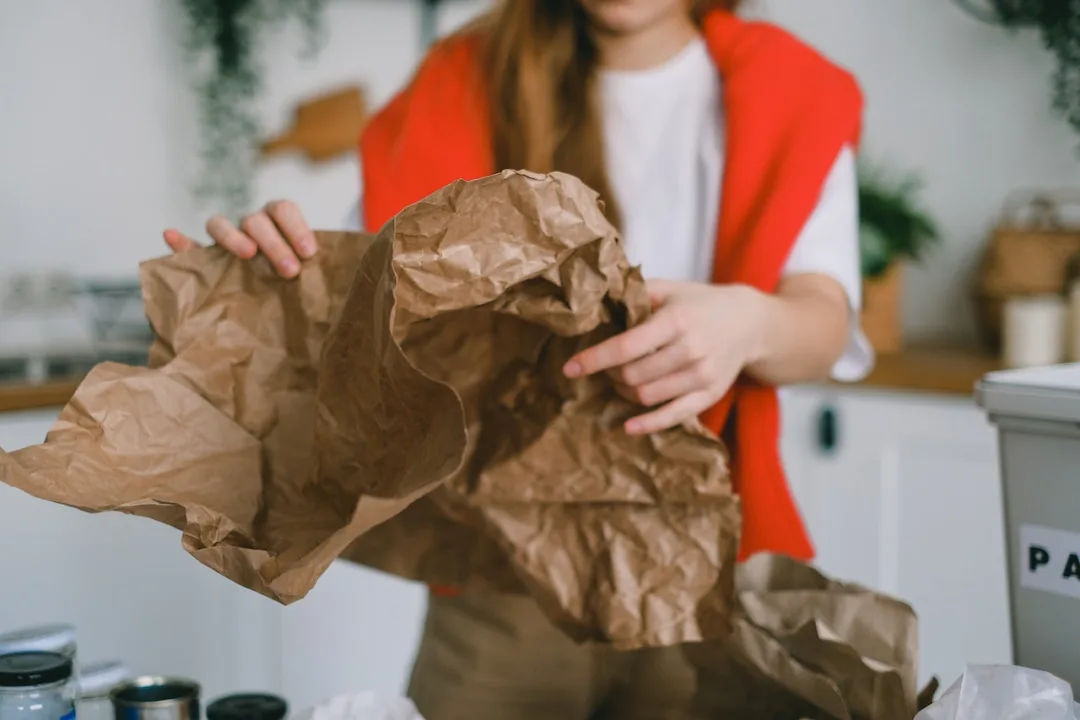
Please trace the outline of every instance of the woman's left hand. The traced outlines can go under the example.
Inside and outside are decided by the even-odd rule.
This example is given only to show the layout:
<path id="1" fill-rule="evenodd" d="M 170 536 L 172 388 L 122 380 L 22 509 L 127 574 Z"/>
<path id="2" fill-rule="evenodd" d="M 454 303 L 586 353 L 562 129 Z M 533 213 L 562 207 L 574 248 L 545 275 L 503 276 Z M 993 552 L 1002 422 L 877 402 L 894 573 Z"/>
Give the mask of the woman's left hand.
<path id="1" fill-rule="evenodd" d="M 765 294 L 747 286 L 657 281 L 648 281 L 648 289 L 655 312 L 647 321 L 574 356 L 563 369 L 568 377 L 582 377 L 605 371 L 611 376 L 621 396 L 653 409 L 628 421 L 625 430 L 634 435 L 648 434 L 676 426 L 699 415 L 721 399 L 747 365 L 755 361 L 759 348 L 760 310 Z"/>

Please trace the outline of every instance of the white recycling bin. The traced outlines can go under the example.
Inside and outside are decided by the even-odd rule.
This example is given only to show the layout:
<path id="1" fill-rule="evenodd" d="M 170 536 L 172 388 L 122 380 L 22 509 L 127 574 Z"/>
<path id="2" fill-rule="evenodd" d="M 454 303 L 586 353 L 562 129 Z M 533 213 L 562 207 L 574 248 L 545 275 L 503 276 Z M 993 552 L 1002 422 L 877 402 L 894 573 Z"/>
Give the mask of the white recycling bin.
<path id="1" fill-rule="evenodd" d="M 1080 691 L 1080 363 L 991 373 L 978 382 L 976 397 L 998 429 L 1005 515 L 1014 662 L 1018 665 L 1047 671 L 1067 681 Z"/>

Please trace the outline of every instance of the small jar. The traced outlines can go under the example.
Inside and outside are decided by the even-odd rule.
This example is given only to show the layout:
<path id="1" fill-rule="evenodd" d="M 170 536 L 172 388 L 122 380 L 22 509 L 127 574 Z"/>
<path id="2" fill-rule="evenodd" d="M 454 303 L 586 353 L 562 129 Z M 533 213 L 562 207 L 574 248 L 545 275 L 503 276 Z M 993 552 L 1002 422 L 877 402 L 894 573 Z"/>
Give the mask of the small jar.
<path id="1" fill-rule="evenodd" d="M 0 656 L 0 720 L 75 720 L 74 687 L 72 682 L 73 664 L 69 658 L 57 653 L 35 652 L 25 652 Z"/>
<path id="2" fill-rule="evenodd" d="M 206 714 L 207 720 L 284 720 L 289 709 L 285 700 L 274 695 L 266 694 L 250 693 L 225 696 L 215 700 L 206 707 Z"/>
<path id="3" fill-rule="evenodd" d="M 1060 295 L 1013 296 L 1006 301 L 1003 311 L 1003 360 L 1007 368 L 1024 368 L 1048 366 L 1062 362 L 1065 356 L 1066 316 L 1066 307 L 1064 299 Z"/>
<path id="4" fill-rule="evenodd" d="M 133 674 L 124 663 L 117 661 L 107 661 L 86 665 L 81 669 L 77 685 L 76 712 L 79 720 L 113 720 L 114 716 L 111 694 L 115 688 L 132 678 Z"/>

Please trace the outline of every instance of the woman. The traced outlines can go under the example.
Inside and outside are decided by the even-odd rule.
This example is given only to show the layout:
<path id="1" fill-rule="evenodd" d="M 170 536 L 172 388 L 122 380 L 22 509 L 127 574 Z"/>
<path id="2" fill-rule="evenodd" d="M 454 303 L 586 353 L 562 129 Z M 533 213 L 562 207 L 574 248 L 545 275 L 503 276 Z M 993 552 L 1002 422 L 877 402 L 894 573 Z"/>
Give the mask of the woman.
<path id="1" fill-rule="evenodd" d="M 777 27 L 741 21 L 732 14 L 738 0 L 505 0 L 494 12 L 434 48 L 406 89 L 371 121 L 360 142 L 365 190 L 358 215 L 374 230 L 404 207 L 454 180 L 478 178 L 504 168 L 569 172 L 599 191 L 634 263 L 642 265 L 657 310 L 650 320 L 573 358 L 564 369 L 569 376 L 607 372 L 623 395 L 643 405 L 641 414 L 627 422 L 627 433 L 653 433 L 698 415 L 731 446 L 733 480 L 744 501 L 744 526 L 740 557 L 770 550 L 809 560 L 813 550 L 783 475 L 778 452 L 779 414 L 774 387 L 829 377 L 853 380 L 867 371 L 873 359 L 855 321 L 860 301 L 855 164 L 861 109 L 858 87 L 850 76 Z M 457 596 L 435 591 L 410 691 L 428 720 L 464 717 L 677 717 L 693 688 L 693 674 L 674 648 L 619 655 L 570 643 L 551 627 L 527 598 Z M 270 204 L 235 227 L 223 217 L 211 218 L 206 227 L 215 242 L 244 259 L 264 252 L 286 278 L 295 276 L 318 248 L 299 208 L 287 201 Z M 172 229 L 165 240 L 177 252 L 195 243 Z"/>

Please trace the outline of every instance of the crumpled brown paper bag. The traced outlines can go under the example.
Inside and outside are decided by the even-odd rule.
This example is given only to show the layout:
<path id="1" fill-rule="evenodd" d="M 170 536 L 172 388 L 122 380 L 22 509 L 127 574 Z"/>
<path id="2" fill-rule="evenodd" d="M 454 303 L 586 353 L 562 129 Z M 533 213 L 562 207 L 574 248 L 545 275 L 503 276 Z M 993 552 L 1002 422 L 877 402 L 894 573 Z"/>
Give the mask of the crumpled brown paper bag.
<path id="1" fill-rule="evenodd" d="M 111 510 L 146 516 L 183 530 L 183 546 L 201 562 L 244 586 L 287 604 L 304 596 L 334 559 L 342 556 L 407 578 L 474 589 L 528 590 L 570 635 L 629 648 L 719 637 L 727 627 L 739 520 L 720 443 L 695 423 L 646 438 L 629 437 L 620 425 L 635 409 L 616 395 L 606 377 L 566 380 L 559 369 L 574 352 L 640 322 L 650 310 L 643 280 L 628 263 L 594 193 L 570 176 L 508 172 L 477 181 L 455 183 L 400 213 L 377 237 L 322 233 L 321 250 L 296 281 L 279 280 L 265 261 L 242 262 L 214 249 L 201 249 L 144 264 L 142 274 L 146 311 L 158 336 L 149 370 L 106 363 L 93 371 L 68 404 L 45 444 L 0 457 L 0 479 L 38 497 L 95 512 Z"/>
<path id="2" fill-rule="evenodd" d="M 809 566 L 782 556 L 758 555 L 739 567 L 736 574 L 736 600 L 732 634 L 722 641 L 686 646 L 686 655 L 698 674 L 698 688 L 692 715 L 697 720 L 708 718 L 800 720 L 911 720 L 917 711 L 917 620 L 913 609 L 899 601 L 861 587 L 830 580 Z"/>

